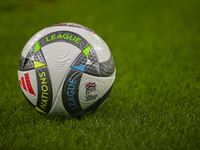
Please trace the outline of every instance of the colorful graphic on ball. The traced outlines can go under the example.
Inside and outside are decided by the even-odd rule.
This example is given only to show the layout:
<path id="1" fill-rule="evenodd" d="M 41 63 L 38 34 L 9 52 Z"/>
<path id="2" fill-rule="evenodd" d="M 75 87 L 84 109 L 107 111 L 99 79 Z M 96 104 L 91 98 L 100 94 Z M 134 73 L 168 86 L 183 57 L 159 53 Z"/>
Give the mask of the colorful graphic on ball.
<path id="1" fill-rule="evenodd" d="M 97 95 L 96 92 L 97 94 L 96 83 L 94 82 L 90 82 L 86 84 L 86 99 L 87 101 L 96 99 Z"/>
<path id="2" fill-rule="evenodd" d="M 94 82 L 92 83 L 90 82 L 86 84 L 86 95 L 90 95 L 89 94 L 96 91 L 96 83 Z"/>

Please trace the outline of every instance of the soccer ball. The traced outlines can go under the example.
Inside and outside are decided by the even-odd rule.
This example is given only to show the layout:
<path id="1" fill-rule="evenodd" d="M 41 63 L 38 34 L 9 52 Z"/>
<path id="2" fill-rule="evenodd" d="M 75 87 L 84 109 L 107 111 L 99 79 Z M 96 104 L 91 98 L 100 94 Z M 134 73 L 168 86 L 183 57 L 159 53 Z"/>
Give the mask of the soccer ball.
<path id="1" fill-rule="evenodd" d="M 27 43 L 23 49 L 20 57 L 18 69 L 18 76 L 19 82 L 22 92 L 31 106 L 37 111 L 42 114 L 55 115 L 75 116 L 79 116 L 89 112 L 92 112 L 105 102 L 112 89 L 115 78 L 116 70 L 113 57 L 106 43 L 93 31 L 88 28 L 78 24 L 70 23 L 62 23 L 60 24 L 53 25 L 42 30 L 35 34 Z"/>

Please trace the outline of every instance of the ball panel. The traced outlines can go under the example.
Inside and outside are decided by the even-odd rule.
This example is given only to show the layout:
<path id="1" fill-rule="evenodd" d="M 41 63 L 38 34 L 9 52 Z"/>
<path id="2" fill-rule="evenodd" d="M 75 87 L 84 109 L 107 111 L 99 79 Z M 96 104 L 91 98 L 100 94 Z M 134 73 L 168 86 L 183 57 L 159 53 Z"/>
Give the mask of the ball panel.
<path id="1" fill-rule="evenodd" d="M 96 76 L 100 76 L 100 70 L 98 60 L 94 50 L 91 45 L 90 45 L 86 47 L 79 55 L 75 60 L 72 65 L 72 69 L 73 68 L 75 69 L 80 67 L 81 66 L 82 66 L 82 70 L 78 70 L 81 71 L 82 71 L 82 72 Z"/>
<path id="2" fill-rule="evenodd" d="M 96 76 L 100 76 L 100 71 L 99 62 L 95 51 L 93 47 L 91 46 L 90 45 L 90 49 L 89 53 L 88 58 L 84 72 L 85 73 Z"/>
<path id="3" fill-rule="evenodd" d="M 85 73 L 96 76 L 100 76 L 100 74 L 98 70 L 99 70 L 99 64 L 97 63 L 93 64 L 87 64 L 85 67 L 84 73 Z"/>
<path id="4" fill-rule="evenodd" d="M 63 82 L 70 68 L 70 67 L 74 60 L 81 52 L 78 48 L 68 43 L 62 42 L 57 42 L 45 46 L 43 47 L 42 48 L 43 53 L 47 62 L 47 64 L 51 78 L 53 89 L 53 93 L 57 94 L 60 89 Z"/>
<path id="5" fill-rule="evenodd" d="M 85 65 L 87 61 L 87 57 L 82 51 L 77 58 L 75 60 L 71 66 L 78 66 Z"/>
<path id="6" fill-rule="evenodd" d="M 94 103 L 88 107 L 84 110 L 85 113 L 92 112 L 96 110 L 98 108 L 105 102 L 109 95 L 112 89 L 113 85 L 114 84 L 112 84 L 108 91 L 105 93 L 103 97 L 102 97 Z"/>
<path id="7" fill-rule="evenodd" d="M 108 77 L 112 75 L 115 71 L 116 70 L 114 60 L 112 55 L 110 55 L 110 58 L 106 61 L 99 64 L 100 66 L 101 76 L 106 77 Z"/>
<path id="8" fill-rule="evenodd" d="M 47 65 L 44 55 L 43 56 L 42 50 L 38 50 L 33 56 L 34 61 Z"/>
<path id="9" fill-rule="evenodd" d="M 91 75 L 83 73 L 79 87 L 79 101 L 83 110 L 85 109 L 97 101 L 104 96 L 104 95 L 109 89 L 113 83 L 115 78 L 115 76 L 107 77 L 98 77 Z"/>
<path id="10" fill-rule="evenodd" d="M 70 69 L 65 79 L 64 84 L 62 90 L 62 98 L 63 104 L 66 110 L 70 115 L 74 115 L 78 114 L 83 111 L 83 110 L 80 104 L 79 99 L 79 95 L 78 97 L 79 91 L 79 86 L 82 75 L 82 72 L 76 71 L 78 70 Z"/>
<path id="11" fill-rule="evenodd" d="M 36 110 L 40 110 L 46 113 L 47 115 L 51 109 L 52 104 L 53 100 L 53 92 L 51 80 L 48 68 L 49 67 L 45 66 L 40 68 L 39 68 L 35 70 L 37 79 L 38 93 L 37 98 L 37 102 L 36 107 L 40 109 L 36 109 Z"/>
<path id="12" fill-rule="evenodd" d="M 66 110 L 63 105 L 62 98 L 62 91 L 60 90 L 57 96 L 54 101 L 54 105 L 53 103 L 50 113 L 49 111 L 49 115 L 59 115 L 70 116 L 70 115 Z"/>

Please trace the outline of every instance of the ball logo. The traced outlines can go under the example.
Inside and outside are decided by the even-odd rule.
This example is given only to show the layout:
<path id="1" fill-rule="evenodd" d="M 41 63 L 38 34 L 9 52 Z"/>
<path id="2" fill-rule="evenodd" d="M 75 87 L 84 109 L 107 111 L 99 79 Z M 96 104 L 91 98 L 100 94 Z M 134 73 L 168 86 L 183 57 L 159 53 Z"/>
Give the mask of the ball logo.
<path id="1" fill-rule="evenodd" d="M 96 89 L 96 83 L 94 82 L 90 82 L 86 84 L 86 99 L 88 100 L 92 100 L 96 98 L 97 96 L 97 94 L 95 94 L 97 90 Z"/>
<path id="2" fill-rule="evenodd" d="M 20 81 L 19 79 L 19 83 L 22 88 L 28 92 L 33 95 L 35 95 L 35 94 L 32 87 L 30 80 L 29 75 L 27 72 L 26 75 L 25 73 L 23 78 L 22 76 Z"/>

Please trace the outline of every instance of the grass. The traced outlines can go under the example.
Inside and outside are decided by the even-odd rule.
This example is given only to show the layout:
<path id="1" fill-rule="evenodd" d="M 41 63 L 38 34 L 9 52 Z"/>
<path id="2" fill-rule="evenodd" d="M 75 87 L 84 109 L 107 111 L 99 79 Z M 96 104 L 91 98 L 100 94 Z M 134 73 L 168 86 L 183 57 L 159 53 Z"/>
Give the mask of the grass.
<path id="1" fill-rule="evenodd" d="M 0 149 L 115 149 L 190 149 L 194 150 L 200 148 L 200 131 L 199 127 L 200 123 L 200 50 L 200 23 L 199 18 L 200 10 L 199 8 L 200 2 L 195 0 L 190 1 L 182 0 L 173 1 L 171 0 L 165 1 L 151 0 L 141 1 L 137 0 L 131 1 L 127 0 L 121 1 L 92 1 L 86 0 L 81 2 L 60 0 L 54 1 L 37 0 L 33 2 L 28 0 L 14 1 L 2 1 L 0 5 L 0 43 L 1 47 L 0 66 Z M 80 119 L 60 117 L 53 117 L 41 115 L 33 110 L 26 101 L 21 92 L 17 77 L 18 60 L 24 45 L 36 32 L 50 25 L 63 22 L 74 22 L 87 26 L 93 30 L 106 41 L 113 55 L 117 69 L 116 80 L 112 91 L 105 104 L 94 113 L 88 116 L 85 116 Z"/>

